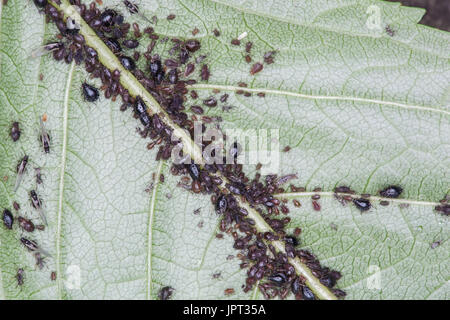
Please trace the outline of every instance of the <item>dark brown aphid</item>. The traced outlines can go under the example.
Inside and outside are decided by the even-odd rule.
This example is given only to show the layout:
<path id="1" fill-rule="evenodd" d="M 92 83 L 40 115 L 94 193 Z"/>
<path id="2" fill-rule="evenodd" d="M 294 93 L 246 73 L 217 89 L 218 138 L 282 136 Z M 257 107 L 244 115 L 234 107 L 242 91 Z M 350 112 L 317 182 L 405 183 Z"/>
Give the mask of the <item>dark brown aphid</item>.
<path id="1" fill-rule="evenodd" d="M 23 177 L 24 172 L 25 172 L 28 161 L 29 158 L 26 154 L 22 159 L 17 166 L 16 171 L 17 169 L 17 176 L 15 185 L 14 192 L 17 191 L 18 188 Z"/>
<path id="2" fill-rule="evenodd" d="M 176 16 L 175 14 L 170 14 L 167 16 L 167 20 L 170 20 L 168 21 L 173 20 L 177 17 Z"/>
<path id="3" fill-rule="evenodd" d="M 185 46 L 188 51 L 193 52 L 194 52 L 200 49 L 200 43 L 199 41 L 194 39 L 190 39 L 185 42 Z"/>
<path id="4" fill-rule="evenodd" d="M 13 226 L 14 220 L 12 213 L 8 209 L 4 209 L 3 214 L 3 218 L 2 216 L 3 223 L 7 229 L 11 230 Z"/>
<path id="5" fill-rule="evenodd" d="M 19 226 L 23 229 L 28 232 L 33 232 L 35 229 L 34 223 L 32 221 L 21 216 L 18 217 Z"/>
<path id="6" fill-rule="evenodd" d="M 56 272 L 54 271 L 51 272 L 51 277 L 50 277 L 52 281 L 55 281 L 57 277 Z"/>
<path id="7" fill-rule="evenodd" d="M 15 200 L 13 203 L 13 207 L 17 212 L 20 208 L 19 202 L 18 204 Z"/>
<path id="8" fill-rule="evenodd" d="M 294 199 L 293 202 L 294 206 L 299 207 L 301 207 L 301 204 L 298 200 Z"/>
<path id="9" fill-rule="evenodd" d="M 21 131 L 19 127 L 19 122 L 13 122 L 10 133 L 10 135 L 13 141 L 15 142 L 20 139 Z"/>
<path id="10" fill-rule="evenodd" d="M 171 84 L 176 84 L 178 81 L 178 71 L 175 67 L 175 69 L 171 69 L 168 73 L 168 79 Z"/>
<path id="11" fill-rule="evenodd" d="M 313 209 L 316 211 L 320 211 L 321 209 L 321 207 L 319 203 L 315 200 L 312 201 Z"/>
<path id="12" fill-rule="evenodd" d="M 353 202 L 358 209 L 363 212 L 366 211 L 367 211 L 371 208 L 371 204 L 369 200 L 363 198 L 359 198 L 357 199 L 353 199 Z"/>
<path id="13" fill-rule="evenodd" d="M 213 107 L 217 106 L 217 102 L 216 98 L 215 98 L 211 96 L 211 97 L 208 98 L 203 101 L 203 104 L 209 107 Z"/>
<path id="14" fill-rule="evenodd" d="M 253 75 L 263 70 L 263 65 L 261 63 L 257 62 L 258 63 L 253 64 L 250 70 L 250 74 Z"/>
<path id="15" fill-rule="evenodd" d="M 216 29 L 215 30 L 214 28 L 213 33 L 215 37 L 219 37 L 220 35 L 220 31 Z"/>
<path id="16" fill-rule="evenodd" d="M 186 66 L 185 72 L 184 73 L 185 77 L 187 77 L 194 72 L 195 68 L 194 64 L 190 63 L 189 62 Z"/>
<path id="17" fill-rule="evenodd" d="M 137 48 L 139 45 L 139 41 L 134 39 L 126 39 L 128 40 L 124 40 L 122 43 L 126 48 L 133 49 Z"/>
<path id="18" fill-rule="evenodd" d="M 20 286 L 22 286 L 24 283 L 24 279 L 25 273 L 23 269 L 21 268 L 20 267 L 17 271 L 16 276 L 15 276 L 17 281 L 17 285 Z"/>
<path id="19" fill-rule="evenodd" d="M 209 80 L 210 74 L 209 70 L 207 65 L 203 65 L 201 69 L 201 74 L 200 72 L 201 79 L 206 81 Z"/>
<path id="20" fill-rule="evenodd" d="M 290 146 L 286 146 L 283 150 L 283 152 L 288 152 L 292 149 L 291 148 Z"/>
<path id="21" fill-rule="evenodd" d="M 82 89 L 83 95 L 85 100 L 89 102 L 95 102 L 99 97 L 99 93 L 98 89 L 84 82 L 82 85 Z"/>
<path id="22" fill-rule="evenodd" d="M 240 44 L 240 40 L 236 39 L 232 39 L 231 42 L 232 45 L 239 46 Z"/>
<path id="23" fill-rule="evenodd" d="M 403 190 L 401 187 L 392 185 L 393 186 L 389 186 L 381 191 L 380 190 L 380 195 L 384 197 L 391 198 L 398 198 L 402 192 Z"/>
<path id="24" fill-rule="evenodd" d="M 104 40 L 105 44 L 115 53 L 122 51 L 122 49 L 117 39 L 113 38 L 108 38 Z"/>
<path id="25" fill-rule="evenodd" d="M 158 294 L 159 299 L 162 300 L 168 300 L 170 299 L 172 294 L 174 290 L 172 287 L 168 286 L 161 288 Z"/>
<path id="26" fill-rule="evenodd" d="M 245 58 L 246 63 L 251 63 L 252 60 L 250 55 L 246 55 Z"/>
<path id="27" fill-rule="evenodd" d="M 438 241 L 433 242 L 430 247 L 432 248 L 430 249 L 434 249 L 441 245 L 442 241 L 438 240 Z"/>
<path id="28" fill-rule="evenodd" d="M 50 136 L 45 128 L 42 118 L 41 116 L 40 118 L 40 128 L 41 132 L 39 138 L 43 147 L 45 153 L 49 153 L 50 151 Z"/>

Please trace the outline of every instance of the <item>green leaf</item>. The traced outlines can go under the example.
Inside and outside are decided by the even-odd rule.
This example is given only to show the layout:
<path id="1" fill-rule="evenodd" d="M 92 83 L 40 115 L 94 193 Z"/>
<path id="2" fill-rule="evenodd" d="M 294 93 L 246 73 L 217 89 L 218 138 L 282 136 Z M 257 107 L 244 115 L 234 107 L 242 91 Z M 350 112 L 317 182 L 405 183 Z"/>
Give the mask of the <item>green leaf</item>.
<path id="1" fill-rule="evenodd" d="M 223 128 L 253 129 L 257 128 L 280 129 L 280 147 L 291 146 L 291 151 L 281 153 L 279 174 L 297 173 L 299 179 L 293 182 L 309 190 L 322 187 L 321 212 L 313 211 L 309 193 L 285 195 L 302 201 L 302 208 L 291 207 L 292 228 L 300 225 L 302 246 L 312 249 L 324 265 L 343 272 L 338 287 L 346 291 L 349 299 L 445 299 L 449 297 L 448 219 L 432 209 L 450 189 L 449 166 L 450 101 L 449 34 L 416 25 L 424 12 L 420 10 L 400 7 L 396 4 L 373 1 L 185 1 L 142 2 L 140 8 L 147 17 L 158 15 L 157 34 L 190 39 L 193 27 L 198 27 L 203 49 L 197 55 L 206 54 L 212 78 L 194 86 L 202 98 L 211 95 L 213 88 L 230 93 L 231 112 L 223 112 L 218 108 L 208 110 L 208 115 L 221 115 Z M 55 26 L 44 24 L 44 18 L 29 1 L 8 2 L 0 11 L 0 177 L 8 177 L 0 180 L 0 208 L 12 208 L 12 201 L 20 202 L 22 215 L 39 220 L 28 199 L 28 191 L 35 188 L 43 201 L 49 227 L 30 236 L 52 254 L 42 271 L 34 267 L 34 257 L 20 245 L 19 239 L 24 233 L 16 228 L 11 232 L 0 226 L 0 298 L 19 299 L 157 298 L 159 288 L 169 285 L 175 288 L 174 299 L 237 299 L 262 298 L 257 291 L 244 294 L 240 287 L 245 282 L 245 270 L 241 270 L 233 248 L 231 237 L 215 238 L 218 220 L 208 197 L 189 193 L 176 186 L 178 179 L 169 173 L 169 164 L 155 161 L 156 151 L 146 149 L 146 143 L 136 131 L 137 122 L 128 113 L 119 112 L 120 103 L 102 98 L 95 105 L 83 101 L 79 85 L 89 77 L 81 68 L 56 62 L 48 56 L 30 60 L 32 50 L 55 37 Z M 331 190 L 342 184 L 350 185 L 357 193 L 375 193 L 390 183 L 403 186 L 402 200 L 385 207 L 374 201 L 371 211 L 362 214 L 353 206 L 343 206 L 332 197 Z M 275 61 L 253 77 L 249 72 L 251 66 L 244 61 L 244 44 L 248 40 L 253 42 L 252 59 L 261 62 L 265 51 L 276 50 Z M 38 141 L 39 119 L 44 113 L 49 117 L 46 124 L 52 139 L 52 152 L 45 155 Z M 14 194 L 15 166 L 24 153 L 30 156 L 30 162 L 20 188 Z M 381 30 L 367 28 L 368 8 L 373 5 L 380 9 Z M 9 131 L 12 121 L 20 121 L 23 136 L 15 143 L 9 138 Z M 248 83 L 252 98 L 234 94 L 240 81 Z M 25 268 L 25 285 L 17 288 L 15 277 L 18 267 Z M 230 45 L 230 41 L 244 32 L 248 33 L 240 47 Z M 44 183 L 36 185 L 34 167 L 41 167 Z M 81 276 L 79 289 L 71 282 L 78 269 Z M 125 11 L 120 1 L 110 1 L 107 5 Z M 170 49 L 170 43 L 156 46 L 158 53 Z M 383 30 L 388 23 L 396 33 L 391 37 Z M 146 25 L 140 16 L 126 17 L 130 20 Z M 50 281 L 50 271 L 58 271 L 58 281 Z M 235 288 L 235 295 L 224 296 L 225 288 Z M 152 191 L 146 191 L 154 173 L 155 177 Z M 169 22 L 164 18 L 173 12 L 177 18 Z M 441 245 L 432 250 L 431 243 L 441 240 Z M 216 27 L 221 33 L 219 38 L 211 34 Z M 256 92 L 266 92 L 265 98 L 257 97 Z M 253 172 L 254 166 L 246 166 L 246 172 Z M 166 182 L 158 182 L 162 172 Z M 221 277 L 213 279 L 212 275 L 219 272 Z"/>

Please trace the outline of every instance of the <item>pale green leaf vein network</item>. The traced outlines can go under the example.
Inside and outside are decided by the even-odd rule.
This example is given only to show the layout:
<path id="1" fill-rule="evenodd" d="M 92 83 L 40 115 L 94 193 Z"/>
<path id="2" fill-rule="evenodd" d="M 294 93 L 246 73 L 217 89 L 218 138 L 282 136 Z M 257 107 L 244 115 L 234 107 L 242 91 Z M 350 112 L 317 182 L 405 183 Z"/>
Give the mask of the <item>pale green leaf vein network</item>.
<path id="1" fill-rule="evenodd" d="M 313 100 L 343 101 L 356 102 L 371 104 L 376 104 L 406 109 L 410 110 L 427 111 L 435 113 L 441 113 L 446 115 L 450 115 L 450 111 L 440 109 L 433 107 L 406 104 L 397 102 L 374 99 L 356 97 L 346 96 L 335 96 L 315 95 L 311 95 L 287 91 L 285 90 L 277 90 L 262 88 L 245 88 L 245 91 L 257 93 L 261 92 L 263 93 L 276 95 L 289 96 Z M 242 90 L 242 87 L 228 85 L 206 84 L 195 84 L 190 86 L 191 88 L 199 90 L 211 90 L 216 89 L 226 91 L 233 91 Z"/>
<path id="2" fill-rule="evenodd" d="M 67 155 L 68 120 L 70 93 L 71 85 L 75 68 L 75 62 L 72 62 L 68 74 L 64 97 L 63 108 L 62 131 L 62 142 L 61 157 L 59 185 L 58 200 L 57 226 L 56 235 L 56 258 L 58 299 L 62 299 L 62 289 L 61 250 L 62 220 L 64 196 L 64 181 L 66 165 Z"/>

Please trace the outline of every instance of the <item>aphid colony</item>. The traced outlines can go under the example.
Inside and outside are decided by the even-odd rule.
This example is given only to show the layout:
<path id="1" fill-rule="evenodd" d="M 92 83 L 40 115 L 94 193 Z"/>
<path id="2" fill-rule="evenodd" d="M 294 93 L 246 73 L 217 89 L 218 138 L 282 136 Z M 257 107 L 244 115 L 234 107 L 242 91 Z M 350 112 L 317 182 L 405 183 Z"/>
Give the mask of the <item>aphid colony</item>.
<path id="1" fill-rule="evenodd" d="M 295 249 L 299 242 L 298 235 L 288 235 L 285 229 L 291 218 L 276 219 L 279 214 L 288 214 L 289 210 L 283 202 L 274 198 L 273 194 L 282 190 L 281 186 L 296 176 L 292 175 L 279 178 L 275 175 L 266 176 L 263 183 L 259 173 L 251 182 L 242 171 L 242 165 L 236 164 L 199 166 L 195 164 L 174 165 L 170 168 L 173 175 L 185 175 L 179 185 L 195 193 L 209 194 L 217 213 L 222 216 L 220 231 L 231 235 L 234 239 L 234 248 L 240 251 L 238 256 L 241 260 L 241 268 L 248 268 L 246 283 L 242 287 L 246 293 L 258 283 L 259 288 L 266 298 L 280 297 L 285 298 L 289 292 L 293 292 L 297 299 L 315 299 L 314 295 L 305 284 L 305 279 L 297 274 L 287 258 L 299 257 L 327 287 L 332 288 L 340 277 L 339 273 L 322 266 L 309 251 Z M 83 18 L 118 58 L 125 69 L 129 70 L 157 101 L 176 125 L 187 130 L 194 138 L 193 123 L 196 118 L 195 114 L 203 114 L 203 108 L 199 106 L 191 106 L 193 113 L 191 120 L 185 112 L 185 97 L 188 93 L 187 85 L 197 83 L 194 79 L 183 79 L 194 74 L 197 64 L 201 63 L 198 75 L 201 80 L 208 81 L 210 74 L 209 67 L 203 63 L 205 56 L 192 57 L 201 47 L 200 41 L 194 39 L 182 40 L 173 38 L 169 53 L 172 57 L 164 61 L 156 54 L 152 53 L 159 39 L 150 26 L 143 31 L 152 41 L 143 55 L 147 61 L 147 70 L 140 70 L 134 60 L 140 57 L 140 53 L 132 56 L 125 55 L 123 47 L 130 49 L 138 48 L 140 44 L 139 38 L 143 36 L 137 23 L 130 26 L 116 10 L 110 9 L 100 10 L 93 1 L 88 7 L 77 0 L 71 0 L 72 4 L 77 6 Z M 49 47 L 53 50 L 53 57 L 59 61 L 85 63 L 85 69 L 95 78 L 100 78 L 105 97 L 115 100 L 119 94 L 124 102 L 120 109 L 124 111 L 133 105 L 133 114 L 140 122 L 144 128 L 140 133 L 142 137 L 151 139 L 147 149 L 159 146 L 156 159 L 170 159 L 172 149 L 178 142 L 171 141 L 172 128 L 166 126 L 160 115 L 148 113 L 148 109 L 142 97 L 132 97 L 120 83 L 120 70 L 108 70 L 99 61 L 97 52 L 86 45 L 77 25 L 68 19 L 64 22 L 62 14 L 50 5 L 44 5 L 44 11 L 49 19 L 58 26 L 60 42 Z M 259 233 L 255 227 L 255 222 L 247 217 L 247 211 L 237 205 L 236 197 L 240 197 L 256 208 L 275 232 Z M 85 101 L 94 102 L 99 98 L 99 90 L 86 82 L 81 85 Z M 287 254 L 280 253 L 269 243 L 274 240 L 285 241 Z M 168 286 L 160 290 L 159 299 L 169 299 L 174 289 Z M 206 107 L 212 108 L 217 106 L 218 102 L 214 96 L 202 101 Z M 40 208 L 40 201 L 37 195 L 30 193 L 32 204 L 36 209 Z M 132 13 L 137 13 L 138 7 L 131 7 L 129 2 L 125 0 L 125 6 Z M 240 151 L 238 146 L 233 144 L 231 153 L 236 156 Z M 252 74 L 261 71 L 263 65 L 255 64 Z M 331 290 L 339 297 L 346 295 L 343 291 L 336 289 Z M 219 99 L 222 104 L 227 101 L 228 94 L 223 94 Z M 33 227 L 24 220 L 20 224 L 29 230 Z M 204 117 L 203 129 L 213 119 Z M 221 176 L 226 178 L 225 192 L 219 188 L 224 182 Z M 211 141 L 203 141 L 201 147 L 206 148 Z M 128 34 L 132 27 L 134 38 L 130 38 Z M 194 98 L 198 97 L 194 90 L 189 93 Z M 27 242 L 30 251 L 33 247 L 32 243 Z M 175 18 L 173 14 L 167 20 Z M 169 41 L 165 38 L 160 41 Z"/>

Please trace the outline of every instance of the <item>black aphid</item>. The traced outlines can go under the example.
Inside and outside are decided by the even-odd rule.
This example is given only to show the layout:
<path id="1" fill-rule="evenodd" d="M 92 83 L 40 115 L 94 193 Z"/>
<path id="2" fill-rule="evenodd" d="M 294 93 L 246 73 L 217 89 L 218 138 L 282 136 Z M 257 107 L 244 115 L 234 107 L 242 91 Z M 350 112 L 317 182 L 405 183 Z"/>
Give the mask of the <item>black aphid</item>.
<path id="1" fill-rule="evenodd" d="M 359 199 L 353 199 L 353 202 L 357 208 L 361 211 L 367 211 L 371 208 L 371 204 L 369 200 L 367 199 L 361 198 L 357 198 Z"/>
<path id="2" fill-rule="evenodd" d="M 113 38 L 108 38 L 104 40 L 105 44 L 115 53 L 122 51 L 122 49 L 117 39 Z"/>
<path id="3" fill-rule="evenodd" d="M 14 191 L 15 192 L 18 188 L 23 177 L 24 172 L 25 172 L 28 161 L 28 157 L 26 154 L 22 159 L 17 166 L 17 176 Z"/>
<path id="4" fill-rule="evenodd" d="M 391 198 L 398 198 L 402 192 L 403 190 L 401 187 L 392 185 L 380 191 L 380 195 L 384 197 Z"/>
<path id="5" fill-rule="evenodd" d="M 131 14 L 135 14 L 139 12 L 139 10 L 138 6 L 130 1 L 126 0 L 123 1 L 123 2 L 126 7 Z"/>
<path id="6" fill-rule="evenodd" d="M 151 125 L 151 121 L 150 117 L 147 112 L 147 107 L 143 101 L 141 97 L 137 96 L 139 97 L 136 97 L 135 107 L 134 105 L 135 112 L 139 117 L 141 121 L 141 123 L 145 126 L 143 127 L 149 128 Z"/>
<path id="7" fill-rule="evenodd" d="M 299 242 L 297 238 L 293 236 L 286 236 L 284 239 L 286 243 L 287 243 L 295 247 L 296 246 L 300 243 Z"/>
<path id="8" fill-rule="evenodd" d="M 198 180 L 200 176 L 200 172 L 199 168 L 197 164 L 189 164 L 188 166 L 187 164 L 188 170 L 188 171 L 190 175 L 193 180 Z"/>
<path id="9" fill-rule="evenodd" d="M 44 8 L 47 4 L 47 0 L 34 0 L 34 4 L 39 8 Z"/>
<path id="10" fill-rule="evenodd" d="M 315 297 L 313 293 L 307 286 L 303 286 L 303 296 L 304 300 L 315 300 Z"/>
<path id="11" fill-rule="evenodd" d="M 137 48 L 139 45 L 139 41 L 134 39 L 127 39 L 129 40 L 124 40 L 122 43 L 126 48 L 133 49 Z"/>
<path id="12" fill-rule="evenodd" d="M 281 285 L 285 283 L 287 279 L 286 275 L 283 273 L 276 273 L 276 274 L 269 276 L 268 279 L 277 285 L 281 286 Z"/>
<path id="13" fill-rule="evenodd" d="M 131 71 L 135 69 L 136 68 L 136 64 L 134 60 L 132 58 L 125 56 L 120 56 L 119 59 L 121 63 L 124 67 L 126 69 Z"/>
<path id="14" fill-rule="evenodd" d="M 35 241 L 27 239 L 27 238 L 22 237 L 20 240 L 23 245 L 30 251 L 34 252 L 35 251 L 39 251 L 39 247 Z"/>
<path id="15" fill-rule="evenodd" d="M 25 273 L 23 269 L 21 268 L 20 267 L 17 271 L 16 276 L 17 284 L 18 286 L 22 286 L 24 283 L 24 275 Z"/>
<path id="16" fill-rule="evenodd" d="M 161 288 L 158 294 L 159 299 L 162 300 L 169 300 L 174 290 L 172 287 L 168 286 Z"/>
<path id="17" fill-rule="evenodd" d="M 220 195 L 217 199 L 217 200 L 215 208 L 217 213 L 219 214 L 223 214 L 226 210 L 228 206 L 228 203 L 226 198 L 224 195 Z"/>
<path id="18" fill-rule="evenodd" d="M 178 81 L 178 71 L 175 67 L 175 69 L 171 69 L 168 73 L 168 78 L 170 83 L 172 84 L 176 84 Z"/>
<path id="19" fill-rule="evenodd" d="M 149 69 L 150 67 L 150 72 L 154 80 L 156 80 L 160 74 L 163 74 L 164 72 L 162 68 L 161 60 L 159 58 L 155 58 L 150 62 Z"/>
<path id="20" fill-rule="evenodd" d="M 19 127 L 19 122 L 13 122 L 10 133 L 10 135 L 13 141 L 15 142 L 20 139 L 21 131 Z"/>
<path id="21" fill-rule="evenodd" d="M 83 95 L 85 100 L 89 102 L 95 102 L 99 97 L 99 93 L 98 89 L 84 82 L 82 85 L 82 89 Z"/>
<path id="22" fill-rule="evenodd" d="M 47 220 L 44 214 L 42 207 L 41 201 L 38 196 L 35 190 L 31 190 L 30 193 L 30 198 L 32 206 L 38 211 L 42 220 L 46 226 L 48 225 L 47 222 Z"/>
<path id="23" fill-rule="evenodd" d="M 40 126 L 41 132 L 39 138 L 43 147 L 45 153 L 49 153 L 50 151 L 50 137 L 48 133 L 45 128 L 45 127 L 41 117 L 40 120 Z"/>
<path id="24" fill-rule="evenodd" d="M 9 209 L 4 209 L 3 213 L 3 217 L 2 218 L 4 224 L 7 229 L 11 230 L 13 225 L 14 219 L 12 214 Z"/>
<path id="25" fill-rule="evenodd" d="M 101 13 L 100 18 L 101 22 L 104 27 L 110 27 L 114 25 L 115 23 L 115 17 L 117 16 L 117 12 L 111 9 L 107 9 Z"/>

